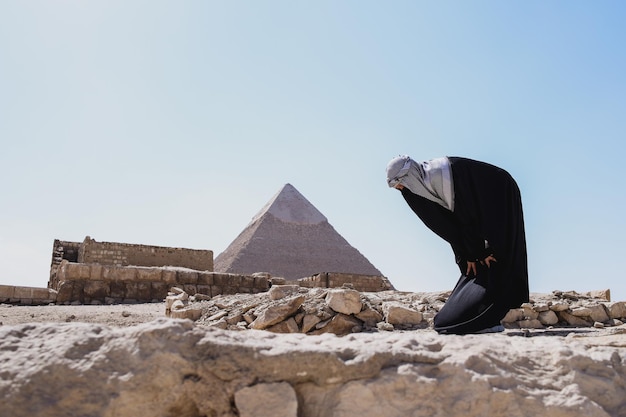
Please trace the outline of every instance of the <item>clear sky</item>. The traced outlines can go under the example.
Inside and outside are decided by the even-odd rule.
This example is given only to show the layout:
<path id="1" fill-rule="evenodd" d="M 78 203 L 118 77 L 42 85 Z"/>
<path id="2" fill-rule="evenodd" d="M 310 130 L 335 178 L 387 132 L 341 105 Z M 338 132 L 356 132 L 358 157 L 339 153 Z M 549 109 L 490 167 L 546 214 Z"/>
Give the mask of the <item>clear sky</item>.
<path id="1" fill-rule="evenodd" d="M 418 160 L 446 155 L 470 157 L 504 167 L 515 177 L 523 193 L 531 291 L 612 289 L 614 300 L 626 300 L 626 278 L 622 275 L 626 246 L 624 145 L 626 137 L 626 4 L 622 1 L 285 1 L 2 1 L 0 10 L 0 284 L 47 286 L 53 239 L 81 241 L 88 235 L 97 240 L 213 250 L 217 257 L 285 183 L 291 183 L 326 216 L 335 229 L 382 271 L 400 291 L 430 291 L 452 289 L 459 275 L 450 246 L 428 230 L 410 210 L 398 192 L 386 187 L 385 166 L 391 158 L 404 153 Z"/>

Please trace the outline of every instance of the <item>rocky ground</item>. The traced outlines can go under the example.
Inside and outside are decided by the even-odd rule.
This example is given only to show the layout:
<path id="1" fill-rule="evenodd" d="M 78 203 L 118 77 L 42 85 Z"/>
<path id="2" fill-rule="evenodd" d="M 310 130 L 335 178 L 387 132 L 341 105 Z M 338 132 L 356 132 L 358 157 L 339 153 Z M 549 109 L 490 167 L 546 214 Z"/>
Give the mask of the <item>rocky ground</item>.
<path id="1" fill-rule="evenodd" d="M 621 304 L 600 300 L 593 294 L 561 293 L 534 295 L 531 303 L 513 312 L 504 333 L 460 336 L 439 335 L 429 327 L 429 319 L 441 304 L 446 294 L 383 293 L 354 295 L 349 289 L 302 292 L 284 287 L 272 295 L 219 297 L 209 300 L 176 292 L 167 303 L 99 306 L 49 306 L 27 307 L 0 305 L 0 415 L 61 417 L 70 415 L 132 417 L 139 415 L 170 417 L 326 417 L 485 416 L 626 417 L 626 325 L 610 315 L 622 315 Z M 339 336 L 323 329 L 349 329 L 331 326 L 334 318 L 343 314 L 342 323 L 352 323 L 349 334 Z M 562 322 L 548 326 L 541 322 L 553 318 L 551 312 L 560 320 L 578 318 L 580 327 Z M 166 318 L 166 310 L 171 315 L 192 313 L 196 321 Z M 402 318 L 413 320 L 414 324 L 393 323 Z M 520 324 L 532 324 L 537 328 L 523 328 Z M 309 334 L 301 333 L 306 322 Z"/>

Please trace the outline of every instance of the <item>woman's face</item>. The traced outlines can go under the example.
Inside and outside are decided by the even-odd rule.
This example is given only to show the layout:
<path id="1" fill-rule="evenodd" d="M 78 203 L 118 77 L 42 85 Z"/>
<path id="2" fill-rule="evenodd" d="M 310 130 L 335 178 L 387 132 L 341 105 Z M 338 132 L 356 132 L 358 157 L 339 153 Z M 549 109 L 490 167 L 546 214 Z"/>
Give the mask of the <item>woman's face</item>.
<path id="1" fill-rule="evenodd" d="M 401 184 L 400 183 L 396 184 L 394 188 L 399 189 L 397 190 L 401 190 L 405 187 Z"/>

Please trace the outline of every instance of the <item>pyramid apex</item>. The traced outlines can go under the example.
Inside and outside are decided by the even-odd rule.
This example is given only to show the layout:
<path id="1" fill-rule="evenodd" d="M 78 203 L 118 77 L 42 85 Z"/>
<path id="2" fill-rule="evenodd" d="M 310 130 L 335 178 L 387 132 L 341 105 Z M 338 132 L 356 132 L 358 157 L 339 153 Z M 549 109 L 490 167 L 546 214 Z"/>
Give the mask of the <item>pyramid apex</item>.
<path id="1" fill-rule="evenodd" d="M 269 214 L 284 222 L 300 224 L 317 224 L 327 221 L 326 217 L 318 210 L 290 183 L 286 183 L 254 217 L 253 222 L 265 215 Z"/>

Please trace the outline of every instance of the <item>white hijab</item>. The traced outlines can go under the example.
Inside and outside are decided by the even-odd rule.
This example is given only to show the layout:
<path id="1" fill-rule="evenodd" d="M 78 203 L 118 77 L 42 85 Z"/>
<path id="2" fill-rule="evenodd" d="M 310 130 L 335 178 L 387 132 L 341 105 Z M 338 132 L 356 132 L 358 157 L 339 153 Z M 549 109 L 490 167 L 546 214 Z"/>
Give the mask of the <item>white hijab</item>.
<path id="1" fill-rule="evenodd" d="M 454 212 L 454 190 L 449 159 L 445 157 L 419 162 L 414 161 L 407 155 L 402 155 L 391 160 L 387 166 L 387 182 L 389 186 L 394 188 L 398 183 L 408 188 L 412 193 L 416 194 L 436 203 L 449 210 Z"/>

